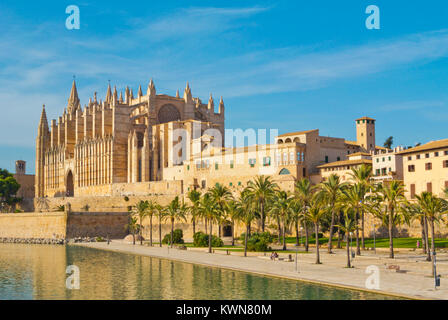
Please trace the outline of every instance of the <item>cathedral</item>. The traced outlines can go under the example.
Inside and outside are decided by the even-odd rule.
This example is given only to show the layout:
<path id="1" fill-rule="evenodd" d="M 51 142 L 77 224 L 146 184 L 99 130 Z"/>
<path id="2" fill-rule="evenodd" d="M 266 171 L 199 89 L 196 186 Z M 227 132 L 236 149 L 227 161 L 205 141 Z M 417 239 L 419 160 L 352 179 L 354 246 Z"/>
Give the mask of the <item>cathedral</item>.
<path id="1" fill-rule="evenodd" d="M 73 82 L 67 105 L 59 119 L 48 122 L 44 105 L 41 114 L 36 142 L 36 163 L 35 198 L 50 197 L 97 196 L 113 195 L 112 186 L 121 186 L 121 191 L 136 184 L 154 181 L 160 181 L 174 178 L 167 169 L 180 166 L 187 160 L 187 153 L 182 153 L 182 149 L 177 152 L 176 157 L 172 154 L 176 144 L 182 140 L 182 133 L 175 137 L 176 129 L 181 129 L 193 138 L 200 138 L 206 132 L 215 132 L 212 139 L 218 140 L 220 147 L 224 145 L 224 105 L 222 97 L 216 112 L 213 97 L 205 104 L 198 98 L 193 97 L 188 82 L 181 98 L 178 90 L 176 96 L 157 94 L 154 83 L 151 79 L 145 96 L 140 85 L 136 97 L 131 89 L 126 88 L 124 94 L 109 86 L 104 101 L 98 99 L 96 91 L 84 109 L 81 105 L 75 81 Z"/>

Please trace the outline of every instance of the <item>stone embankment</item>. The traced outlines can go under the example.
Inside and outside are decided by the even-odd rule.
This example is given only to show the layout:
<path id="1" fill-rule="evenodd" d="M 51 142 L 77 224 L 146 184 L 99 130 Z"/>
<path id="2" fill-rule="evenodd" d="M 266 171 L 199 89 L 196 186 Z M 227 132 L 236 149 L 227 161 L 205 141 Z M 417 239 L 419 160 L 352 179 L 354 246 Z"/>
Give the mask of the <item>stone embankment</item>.
<path id="1" fill-rule="evenodd" d="M 38 238 L 0 238 L 0 243 L 5 243 L 26 244 L 37 244 L 58 245 L 62 245 L 72 243 L 83 243 L 94 242 L 98 241 L 94 238 L 86 237 L 75 237 L 77 238 L 69 239 L 60 239 L 52 238 L 54 239 Z"/>

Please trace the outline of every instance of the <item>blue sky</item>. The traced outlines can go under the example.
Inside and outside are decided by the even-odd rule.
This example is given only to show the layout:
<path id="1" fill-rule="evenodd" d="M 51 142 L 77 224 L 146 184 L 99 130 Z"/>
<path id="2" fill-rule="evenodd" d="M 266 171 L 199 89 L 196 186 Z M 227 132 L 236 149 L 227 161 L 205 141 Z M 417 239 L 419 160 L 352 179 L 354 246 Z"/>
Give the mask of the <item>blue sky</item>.
<path id="1" fill-rule="evenodd" d="M 354 118 L 366 115 L 377 119 L 377 144 L 381 145 L 388 136 L 394 136 L 395 144 L 409 145 L 445 138 L 448 119 L 448 3 L 444 1 L 380 1 L 175 1 L 42 1 L 36 2 L 3 0 L 0 4 L 0 99 L 1 116 L 0 167 L 12 170 L 16 159 L 27 159 L 29 172 L 34 172 L 34 143 L 42 104 L 46 103 L 48 119 L 59 117 L 66 105 L 72 80 L 75 74 L 82 105 L 97 91 L 99 97 L 104 98 L 108 80 L 121 91 L 128 84 L 136 93 L 139 83 L 145 89 L 150 79 L 154 79 L 158 93 L 174 94 L 178 88 L 182 92 L 188 80 L 193 94 L 206 102 L 211 91 L 216 99 L 223 95 L 226 107 L 226 128 L 278 129 L 280 133 L 318 128 L 322 134 L 355 140 Z M 378 5 L 381 13 L 381 30 L 367 30 L 365 26 L 365 9 L 370 4 Z M 73 4 L 80 8 L 81 30 L 67 30 L 65 7 Z"/>

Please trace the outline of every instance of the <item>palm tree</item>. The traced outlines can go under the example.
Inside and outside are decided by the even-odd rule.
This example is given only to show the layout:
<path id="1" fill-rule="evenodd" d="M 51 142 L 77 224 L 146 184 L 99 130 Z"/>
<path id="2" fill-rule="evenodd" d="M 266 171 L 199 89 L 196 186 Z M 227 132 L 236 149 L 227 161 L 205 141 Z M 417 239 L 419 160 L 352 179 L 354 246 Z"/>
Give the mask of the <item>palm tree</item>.
<path id="1" fill-rule="evenodd" d="M 150 221 L 150 246 L 153 246 L 153 217 L 158 208 L 157 204 L 151 200 L 149 202 L 148 200 L 148 205 L 147 216 L 149 217 Z"/>
<path id="2" fill-rule="evenodd" d="M 328 179 L 320 184 L 320 188 L 323 195 L 328 205 L 331 209 L 331 218 L 329 239 L 328 246 L 328 253 L 332 253 L 332 243 L 335 221 L 336 209 L 337 211 L 336 205 L 341 194 L 342 189 L 345 187 L 346 183 L 341 183 L 338 175 L 332 173 Z"/>
<path id="3" fill-rule="evenodd" d="M 283 191 L 277 191 L 273 199 L 272 206 L 270 213 L 276 216 L 281 222 L 282 226 L 283 248 L 282 250 L 286 250 L 286 226 L 291 215 L 292 203 L 292 199 L 287 192 Z M 280 239 L 280 233 L 279 236 Z M 279 226 L 280 228 L 280 223 Z"/>
<path id="4" fill-rule="evenodd" d="M 308 209 L 306 216 L 314 225 L 316 244 L 316 264 L 321 264 L 320 260 L 319 247 L 319 225 L 322 218 L 327 211 L 322 195 L 318 193 L 313 196 L 313 197 L 310 203 L 309 211 Z"/>
<path id="5" fill-rule="evenodd" d="M 193 236 L 196 232 L 196 220 L 199 214 L 199 205 L 201 194 L 200 192 L 194 189 L 187 194 L 187 198 L 189 199 L 191 203 L 191 208 L 190 206 L 189 210 L 191 214 L 191 219 L 193 230 Z"/>
<path id="6" fill-rule="evenodd" d="M 404 206 L 403 206 L 402 210 L 408 214 L 412 220 L 417 220 L 421 227 L 421 235 L 423 252 L 427 255 L 427 261 L 431 261 L 431 257 L 429 248 L 428 239 L 427 218 L 425 213 L 421 207 L 418 203 L 413 203 L 406 201 Z"/>
<path id="7" fill-rule="evenodd" d="M 179 201 L 179 197 L 177 195 L 168 205 L 166 208 L 166 214 L 165 218 L 169 219 L 171 223 L 171 237 L 170 246 L 173 247 L 173 245 L 174 223 L 176 219 L 185 220 L 185 213 L 186 209 L 185 205 L 181 205 Z"/>
<path id="8" fill-rule="evenodd" d="M 219 208 L 217 203 L 215 201 L 210 192 L 206 192 L 201 198 L 199 207 L 199 211 L 202 216 L 210 223 L 209 228 L 209 253 L 212 253 L 212 226 L 214 221 L 219 221 L 219 219 L 221 212 Z"/>
<path id="9" fill-rule="evenodd" d="M 396 222 L 398 222 L 396 215 L 398 216 L 398 210 L 405 201 L 404 192 L 405 194 L 405 189 L 403 184 L 401 181 L 393 180 L 380 188 L 380 192 L 382 196 L 385 205 L 385 209 L 388 214 L 389 245 L 390 251 L 389 258 L 394 258 L 393 237 L 393 228 Z"/>
<path id="10" fill-rule="evenodd" d="M 430 225 L 431 233 L 431 250 L 433 253 L 432 257 L 434 260 L 435 246 L 435 230 L 434 226 L 435 222 L 442 218 L 442 216 L 448 213 L 448 209 L 444 200 L 438 197 L 430 192 L 422 192 L 421 194 L 416 196 L 419 205 L 421 209 L 427 218 Z"/>
<path id="11" fill-rule="evenodd" d="M 139 219 L 139 229 L 140 241 L 140 245 L 143 245 L 143 234 L 142 236 L 143 225 L 142 223 L 144 218 L 148 215 L 149 202 L 147 201 L 140 200 L 135 206 L 134 209 L 134 213 L 137 214 L 137 215 Z"/>
<path id="12" fill-rule="evenodd" d="M 343 223 L 341 223 L 337 226 L 345 233 L 347 241 L 346 242 L 347 264 L 347 268 L 351 268 L 350 250 L 349 239 L 349 234 L 357 229 L 357 223 L 356 223 L 354 218 L 353 217 L 356 213 L 350 207 L 346 207 L 344 211 L 344 216 Z"/>
<path id="13" fill-rule="evenodd" d="M 299 224 L 302 224 L 302 221 L 304 218 L 303 214 L 302 216 L 303 209 L 300 202 L 295 199 L 291 199 L 291 204 L 290 221 L 293 226 L 295 230 L 296 244 L 296 246 L 299 246 Z"/>
<path id="14" fill-rule="evenodd" d="M 271 177 L 260 175 L 262 176 L 258 176 L 253 180 L 249 181 L 247 189 L 249 194 L 259 205 L 261 220 L 261 224 L 262 232 L 266 231 L 265 230 L 265 219 L 266 221 L 265 208 L 266 204 L 270 198 L 274 195 L 274 191 L 279 187 L 269 179 Z"/>
<path id="15" fill-rule="evenodd" d="M 156 214 L 158 218 L 159 234 L 159 246 L 162 247 L 162 222 L 164 219 L 166 215 L 166 207 L 160 206 L 162 205 L 157 204 L 156 207 Z"/>
<path id="16" fill-rule="evenodd" d="M 357 245 L 356 254 L 361 255 L 359 239 L 359 218 L 362 206 L 362 203 L 364 199 L 365 191 L 364 185 L 358 183 L 355 184 L 351 185 L 343 190 L 341 199 L 342 203 L 345 203 L 346 207 L 350 208 L 354 213 L 354 217 L 356 228 L 356 247 Z"/>
<path id="17" fill-rule="evenodd" d="M 250 230 L 251 223 L 256 217 L 256 205 L 250 195 L 250 191 L 246 188 L 241 192 L 239 202 L 238 200 L 238 205 L 240 209 L 238 219 L 239 221 L 243 222 L 246 228 L 244 244 L 244 256 L 247 257 L 247 247 Z"/>
<path id="18" fill-rule="evenodd" d="M 126 229 L 132 234 L 133 238 L 133 245 L 135 245 L 135 235 L 139 228 L 138 225 L 138 221 L 136 217 L 133 217 L 132 214 L 129 218 L 128 223 L 125 227 L 125 229 Z"/>
<path id="19" fill-rule="evenodd" d="M 230 201 L 226 203 L 225 209 L 227 217 L 230 219 L 232 226 L 232 246 L 236 245 L 235 244 L 234 227 L 235 229 L 235 220 L 237 220 L 240 214 L 239 209 L 240 211 L 240 209 L 236 201 L 234 200 L 230 200 Z"/>
<path id="20" fill-rule="evenodd" d="M 309 204 L 313 196 L 315 189 L 307 178 L 303 178 L 295 183 L 294 198 L 300 203 L 300 207 L 303 210 L 301 214 L 305 217 L 307 213 L 308 207 L 309 209 Z M 307 219 L 302 219 L 303 227 L 305 231 L 305 251 L 308 252 L 309 246 L 309 239 Z"/>
<path id="21" fill-rule="evenodd" d="M 356 168 L 352 168 L 352 172 L 350 174 L 355 183 L 359 183 L 363 185 L 364 194 L 361 200 L 361 205 L 359 213 L 361 217 L 361 241 L 362 249 L 365 250 L 364 226 L 364 220 L 365 220 L 363 207 L 365 196 L 371 187 L 370 181 L 372 176 L 372 167 L 368 165 L 363 164 Z"/>
<path id="22" fill-rule="evenodd" d="M 389 136 L 386 140 L 383 145 L 386 148 L 391 149 L 391 148 L 393 144 L 393 136 Z"/>
<path id="23" fill-rule="evenodd" d="M 232 198 L 232 194 L 228 188 L 219 183 L 217 183 L 214 187 L 209 190 L 211 196 L 214 202 L 215 202 L 220 213 L 219 217 L 223 217 L 224 215 L 224 209 L 227 201 L 228 201 Z M 218 232 L 219 237 L 221 237 L 221 222 L 223 221 L 218 220 L 219 229 Z M 215 217 L 218 218 L 218 216 Z"/>

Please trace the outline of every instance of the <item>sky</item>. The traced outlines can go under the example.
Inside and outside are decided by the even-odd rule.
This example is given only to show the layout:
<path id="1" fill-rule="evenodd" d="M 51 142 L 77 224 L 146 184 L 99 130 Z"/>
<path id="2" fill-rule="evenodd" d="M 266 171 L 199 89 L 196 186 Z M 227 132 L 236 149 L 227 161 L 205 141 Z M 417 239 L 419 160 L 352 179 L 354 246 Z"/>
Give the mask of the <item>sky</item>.
<path id="1" fill-rule="evenodd" d="M 108 81 L 122 91 L 128 84 L 136 93 L 139 85 L 146 91 L 149 80 L 153 79 L 158 93 L 174 95 L 177 89 L 182 93 L 188 80 L 193 95 L 206 102 L 211 92 L 216 101 L 222 95 L 225 103 L 226 129 L 277 129 L 279 133 L 319 128 L 321 135 L 356 140 L 355 119 L 362 116 L 375 117 L 377 145 L 382 145 L 389 135 L 394 137 L 394 145 L 409 146 L 447 137 L 448 108 L 448 2 L 429 0 L 424 2 L 395 0 L 298 1 L 213 1 L 209 0 L 171 1 L 19 1 L 3 0 L 0 4 L 0 167 L 14 171 L 14 160 L 26 160 L 28 173 L 34 173 L 35 141 L 42 104 L 46 105 L 48 120 L 61 116 L 75 75 L 82 106 L 86 104 L 95 91 L 104 99 Z M 80 29 L 66 29 L 66 8 L 74 4 L 80 9 Z M 369 15 L 365 12 L 368 5 L 376 5 L 380 10 L 380 29 L 366 29 L 365 22 Z"/>

